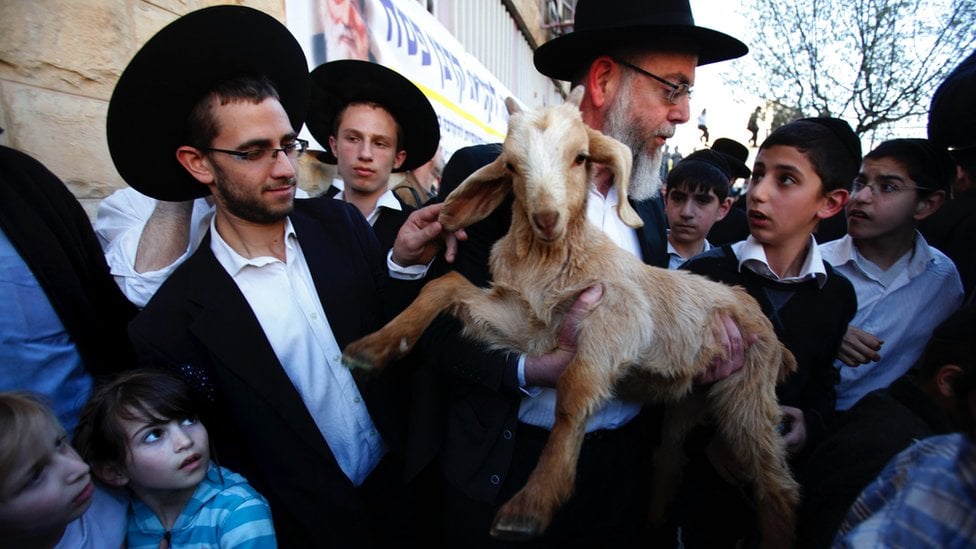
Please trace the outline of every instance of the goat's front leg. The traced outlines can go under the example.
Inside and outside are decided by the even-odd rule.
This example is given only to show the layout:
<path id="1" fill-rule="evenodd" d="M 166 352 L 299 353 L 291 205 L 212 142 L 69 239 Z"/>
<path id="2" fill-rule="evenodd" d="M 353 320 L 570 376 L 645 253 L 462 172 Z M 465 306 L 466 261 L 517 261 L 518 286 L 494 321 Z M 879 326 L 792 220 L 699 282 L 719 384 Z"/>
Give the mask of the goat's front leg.
<path id="1" fill-rule="evenodd" d="M 497 512 L 490 534 L 497 538 L 508 540 L 527 540 L 542 535 L 551 522 L 556 511 L 573 494 L 578 459 L 585 433 L 587 421 L 597 407 L 610 397 L 611 389 L 607 373 L 585 362 L 578 354 L 557 382 L 557 399 L 555 423 L 538 462 L 526 485 Z"/>
<path id="2" fill-rule="evenodd" d="M 377 372 L 390 362 L 406 355 L 414 346 L 424 331 L 441 312 L 448 310 L 456 304 L 474 300 L 482 296 L 484 292 L 457 272 L 450 272 L 426 284 L 416 299 L 404 310 L 380 330 L 351 343 L 344 349 L 342 361 L 348 368 L 357 368 Z"/>

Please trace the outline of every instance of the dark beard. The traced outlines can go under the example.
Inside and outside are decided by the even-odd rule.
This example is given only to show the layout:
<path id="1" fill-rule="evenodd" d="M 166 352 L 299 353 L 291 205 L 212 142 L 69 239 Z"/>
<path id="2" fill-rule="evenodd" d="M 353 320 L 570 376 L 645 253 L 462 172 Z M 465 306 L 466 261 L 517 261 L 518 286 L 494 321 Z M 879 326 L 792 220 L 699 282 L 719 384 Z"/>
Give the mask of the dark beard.
<path id="1" fill-rule="evenodd" d="M 223 205 L 227 212 L 240 219 L 257 224 L 269 224 L 277 222 L 288 216 L 293 210 L 293 201 L 287 208 L 280 210 L 271 210 L 263 203 L 258 200 L 238 192 L 239 187 L 232 182 L 220 167 L 213 163 L 215 174 L 215 186 L 221 198 Z M 290 182 L 294 184 L 294 180 Z"/>

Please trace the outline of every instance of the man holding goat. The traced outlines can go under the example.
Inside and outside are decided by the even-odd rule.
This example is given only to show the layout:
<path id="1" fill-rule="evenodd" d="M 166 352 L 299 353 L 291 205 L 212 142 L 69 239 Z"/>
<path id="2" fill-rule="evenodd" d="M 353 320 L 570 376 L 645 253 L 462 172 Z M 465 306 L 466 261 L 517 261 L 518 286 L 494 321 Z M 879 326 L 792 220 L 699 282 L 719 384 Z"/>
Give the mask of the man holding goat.
<path id="1" fill-rule="evenodd" d="M 542 74 L 584 87 L 581 109 L 584 123 L 625 143 L 633 152 L 633 172 L 627 196 L 619 196 L 610 171 L 597 168 L 589 194 L 587 216 L 619 245 L 652 265 L 667 267 L 664 211 L 659 197 L 661 149 L 678 125 L 689 120 L 689 96 L 697 66 L 739 57 L 748 52 L 744 43 L 722 33 L 696 26 L 687 0 L 667 0 L 650 3 L 631 0 L 578 1 L 574 31 L 542 45 L 535 53 L 535 65 Z M 445 541 L 451 546 L 496 546 L 499 542 L 488 537 L 497 508 L 522 487 L 535 465 L 554 422 L 555 382 L 574 354 L 571 341 L 544 357 L 520 356 L 485 350 L 462 338 L 455 319 L 442 319 L 429 330 L 424 352 L 431 367 L 450 374 L 447 428 L 440 457 L 446 481 L 444 508 Z M 587 544 L 630 546 L 647 541 L 646 526 L 651 445 L 659 416 L 639 403 L 616 398 L 592 415 L 582 447 L 575 493 L 554 519 L 541 542 L 555 546 Z M 509 229 L 510 203 L 467 229 L 469 240 L 460 246 L 454 268 L 479 285 L 487 283 L 490 246 Z M 459 150 L 445 169 L 441 193 L 444 197 L 474 170 L 494 159 L 501 150 L 496 146 L 485 145 Z M 727 317 L 723 321 L 729 359 L 715 364 L 702 383 L 725 377 L 742 365 L 744 341 L 737 327 Z M 619 200 L 630 200 L 645 226 L 635 230 L 625 225 L 616 212 Z"/>

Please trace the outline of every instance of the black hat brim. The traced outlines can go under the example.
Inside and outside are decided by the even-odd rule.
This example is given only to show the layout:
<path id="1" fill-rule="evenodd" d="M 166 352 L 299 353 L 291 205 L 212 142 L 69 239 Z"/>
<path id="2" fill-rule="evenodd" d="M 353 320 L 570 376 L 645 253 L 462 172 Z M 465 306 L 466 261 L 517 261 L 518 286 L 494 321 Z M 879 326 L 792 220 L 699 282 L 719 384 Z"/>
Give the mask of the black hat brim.
<path id="1" fill-rule="evenodd" d="M 339 112 L 351 102 L 372 102 L 383 106 L 393 117 L 402 128 L 404 143 L 399 145 L 407 154 L 402 165 L 393 171 L 408 171 L 420 166 L 432 158 L 436 152 L 440 138 L 439 123 L 435 111 L 427 98 L 417 86 L 395 71 L 379 64 L 358 60 L 340 60 L 322 64 L 311 72 L 312 96 L 306 123 L 311 134 L 326 150 L 317 156 L 320 161 L 334 165 L 338 161 L 329 149 L 328 140 L 334 131 L 334 121 Z"/>
<path id="2" fill-rule="evenodd" d="M 686 25 L 666 25 L 652 26 L 643 25 L 637 26 L 575 31 L 546 42 L 537 49 L 534 55 L 535 66 L 542 74 L 559 80 L 573 81 L 580 69 L 598 56 L 629 46 L 637 46 L 651 48 L 665 48 L 673 44 L 682 44 L 679 50 L 692 49 L 697 52 L 699 66 L 741 57 L 748 52 L 748 47 L 740 41 L 723 33 L 702 27 Z"/>
<path id="3" fill-rule="evenodd" d="M 300 45 L 288 29 L 273 17 L 255 9 L 239 6 L 214 6 L 189 13 L 166 26 L 150 39 L 132 59 L 118 81 L 109 104 L 107 120 L 107 136 L 110 153 L 119 173 L 130 186 L 153 198 L 169 201 L 184 201 L 209 194 L 209 188 L 192 177 L 176 159 L 176 149 L 185 144 L 184 124 L 193 107 L 219 83 L 240 76 L 266 76 L 275 84 L 283 107 L 296 131 L 300 130 L 306 113 L 310 94 L 307 61 Z"/>

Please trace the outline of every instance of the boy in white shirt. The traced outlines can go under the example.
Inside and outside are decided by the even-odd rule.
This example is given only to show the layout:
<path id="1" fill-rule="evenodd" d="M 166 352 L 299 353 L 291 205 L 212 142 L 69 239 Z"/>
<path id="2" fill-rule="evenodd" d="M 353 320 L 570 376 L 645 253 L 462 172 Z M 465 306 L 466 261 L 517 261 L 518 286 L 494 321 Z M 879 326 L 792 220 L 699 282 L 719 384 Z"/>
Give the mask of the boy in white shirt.
<path id="1" fill-rule="evenodd" d="M 851 281 L 857 294 L 858 308 L 845 336 L 835 364 L 842 378 L 837 386 L 837 410 L 847 410 L 868 392 L 885 387 L 909 370 L 918 358 L 935 327 L 962 304 L 963 290 L 959 275 L 953 263 L 940 251 L 929 246 L 916 228 L 918 223 L 938 210 L 948 195 L 954 166 L 947 152 L 925 139 L 897 139 L 884 142 L 865 156 L 847 205 L 848 235 L 820 246 L 823 258 Z"/>

